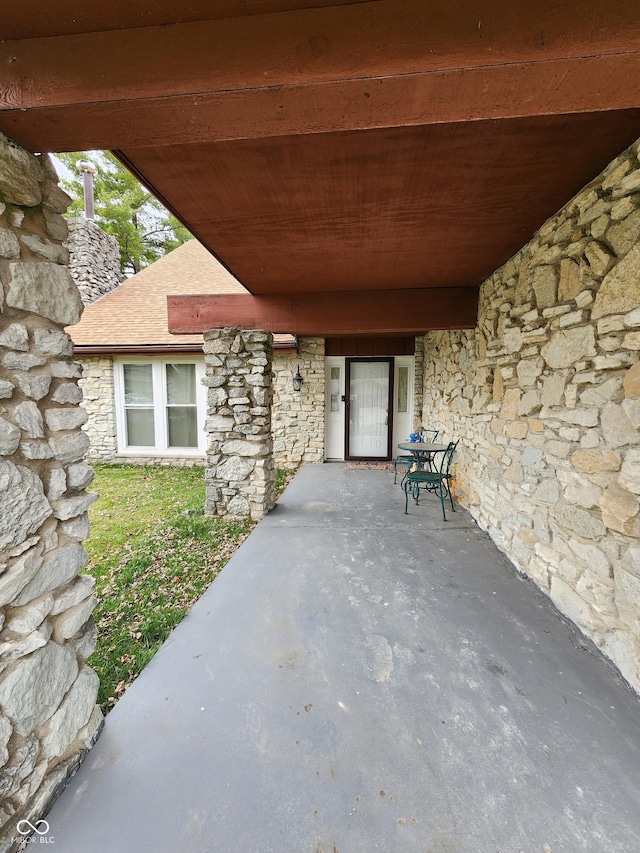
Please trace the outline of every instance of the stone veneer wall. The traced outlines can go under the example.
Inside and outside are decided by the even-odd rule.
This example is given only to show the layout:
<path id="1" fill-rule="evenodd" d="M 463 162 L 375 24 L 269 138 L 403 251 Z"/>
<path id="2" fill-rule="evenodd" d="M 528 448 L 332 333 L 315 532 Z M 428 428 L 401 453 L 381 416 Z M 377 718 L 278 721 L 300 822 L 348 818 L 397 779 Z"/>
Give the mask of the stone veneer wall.
<path id="1" fill-rule="evenodd" d="M 325 383 L 324 338 L 301 338 L 298 342 L 299 354 L 280 354 L 275 350 L 273 365 L 273 410 L 272 419 L 274 457 L 277 467 L 294 470 L 303 462 L 322 462 L 324 457 L 325 399 Z M 298 366 L 305 381 L 300 392 L 294 392 L 292 380 Z"/>
<path id="2" fill-rule="evenodd" d="M 146 465 L 165 465 L 177 467 L 205 466 L 205 456 L 141 455 L 118 455 L 114 379 L 114 363 L 112 358 L 107 356 L 77 358 L 82 368 L 82 377 L 79 382 L 84 395 L 83 404 L 88 416 L 84 429 L 90 439 L 90 445 L 85 457 L 90 461 Z"/>
<path id="3" fill-rule="evenodd" d="M 273 356 L 272 380 L 273 384 L 272 423 L 274 461 L 277 467 L 294 471 L 302 462 L 319 463 L 324 460 L 325 422 L 325 361 L 324 338 L 300 338 L 298 354 L 281 353 L 275 350 Z M 113 363 L 112 357 L 79 357 L 83 370 L 80 385 L 84 393 L 84 405 L 89 417 L 84 429 L 92 439 L 86 458 L 97 461 L 155 465 L 196 466 L 205 465 L 205 457 L 147 456 L 118 456 L 117 447 Z M 422 422 L 424 338 L 416 338 L 414 400 L 414 428 L 418 429 Z M 301 392 L 293 392 L 292 379 L 299 365 L 305 381 Z"/>
<path id="4" fill-rule="evenodd" d="M 609 656 L 636 690 L 640 689 L 640 361 L 640 143 L 621 155 L 535 234 L 532 241 L 482 285 L 477 329 L 472 332 L 431 333 L 425 337 L 424 420 L 444 429 L 449 438 L 461 438 L 456 485 L 461 501 L 517 567 L 547 592 L 555 604 Z"/>
<path id="5" fill-rule="evenodd" d="M 205 477 L 206 487 L 205 512 L 210 515 L 232 518 L 261 519 L 275 504 L 275 471 L 271 430 L 272 374 L 272 335 L 267 332 L 226 329 L 210 330 L 204 334 L 204 348 L 206 368 L 204 383 L 207 387 L 207 424 L 208 442 Z"/>
<path id="6" fill-rule="evenodd" d="M 112 358 L 103 356 L 82 358 L 78 360 L 82 367 L 82 377 L 79 383 L 84 397 L 83 402 L 88 418 L 85 428 L 90 440 L 90 446 L 86 457 L 94 461 L 113 462 L 117 454 L 117 440 L 114 383 L 114 364 Z"/>
<path id="7" fill-rule="evenodd" d="M 89 442 L 81 427 L 87 416 L 79 406 L 82 394 L 77 384 L 81 369 L 72 359 L 72 344 L 63 327 L 78 321 L 83 306 L 67 267 L 67 252 L 62 243 L 68 232 L 62 215 L 70 199 L 57 187 L 57 176 L 47 156 L 33 157 L 0 135 L 0 469 L 0 758 L 0 850 L 6 850 L 17 838 L 16 825 L 19 819 L 38 820 L 97 735 L 102 717 L 95 704 L 98 676 L 84 662 L 95 646 L 93 578 L 77 575 L 88 558 L 80 542 L 88 536 L 88 508 L 96 496 L 84 491 L 93 477 L 83 458 Z"/>
<path id="8" fill-rule="evenodd" d="M 424 401 L 424 347 L 423 338 L 416 336 L 414 360 L 414 392 L 413 427 L 414 431 L 418 431 L 422 426 L 428 426 L 427 422 L 423 423 L 422 417 Z"/>
<path id="9" fill-rule="evenodd" d="M 301 339 L 299 343 L 300 355 L 274 353 L 272 374 L 273 382 L 272 422 L 274 459 L 277 467 L 295 470 L 301 462 L 322 462 L 324 451 L 324 339 Z M 86 458 L 97 461 L 115 462 L 120 461 L 135 464 L 186 466 L 205 465 L 205 458 L 166 456 L 119 457 L 117 451 L 113 358 L 103 357 L 84 357 L 79 360 L 84 370 L 80 384 L 84 394 L 84 406 L 88 414 L 85 430 L 92 441 Z M 293 392 L 292 377 L 299 365 L 305 380 L 302 392 Z"/>
<path id="10" fill-rule="evenodd" d="M 203 467 L 207 464 L 205 456 L 168 456 L 128 455 L 119 455 L 110 461 L 119 464 L 124 464 L 154 466 L 187 467 Z"/>
<path id="11" fill-rule="evenodd" d="M 95 221 L 79 218 L 67 220 L 69 234 L 63 245 L 69 250 L 69 270 L 80 292 L 84 306 L 94 302 L 102 296 L 119 286 L 122 280 L 120 269 L 120 258 L 118 244 L 114 237 L 105 233 Z"/>

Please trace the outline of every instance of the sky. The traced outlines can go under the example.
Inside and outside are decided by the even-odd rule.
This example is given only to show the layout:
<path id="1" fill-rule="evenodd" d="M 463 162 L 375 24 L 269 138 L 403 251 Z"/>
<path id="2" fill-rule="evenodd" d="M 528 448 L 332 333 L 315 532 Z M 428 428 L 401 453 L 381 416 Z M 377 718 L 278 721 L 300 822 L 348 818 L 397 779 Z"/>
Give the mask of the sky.
<path id="1" fill-rule="evenodd" d="M 66 180 L 70 180 L 74 177 L 72 172 L 57 158 L 55 154 L 50 155 L 55 167 L 59 177 Z"/>

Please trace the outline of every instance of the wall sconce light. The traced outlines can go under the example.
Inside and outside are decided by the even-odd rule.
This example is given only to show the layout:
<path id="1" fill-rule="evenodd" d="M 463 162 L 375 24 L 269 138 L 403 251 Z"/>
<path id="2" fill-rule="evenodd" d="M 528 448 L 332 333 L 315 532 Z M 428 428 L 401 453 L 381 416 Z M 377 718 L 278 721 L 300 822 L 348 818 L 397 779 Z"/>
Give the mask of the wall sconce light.
<path id="1" fill-rule="evenodd" d="M 301 391 L 302 385 L 305 380 L 300 373 L 300 368 L 298 364 L 296 375 L 293 376 L 293 387 L 294 391 L 299 392 Z"/>

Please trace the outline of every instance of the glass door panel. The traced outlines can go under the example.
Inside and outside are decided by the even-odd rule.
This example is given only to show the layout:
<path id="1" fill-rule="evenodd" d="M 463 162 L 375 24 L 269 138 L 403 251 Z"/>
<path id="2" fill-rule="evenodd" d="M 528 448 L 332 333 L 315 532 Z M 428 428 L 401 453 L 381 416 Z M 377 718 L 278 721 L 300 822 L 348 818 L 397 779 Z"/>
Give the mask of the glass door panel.
<path id="1" fill-rule="evenodd" d="M 410 356 L 395 357 L 393 426 L 392 449 L 395 455 L 398 443 L 406 441 L 414 430 L 413 416 L 414 402 L 414 358 Z"/>
<path id="2" fill-rule="evenodd" d="M 325 359 L 326 392 L 325 401 L 325 460 L 343 460 L 345 456 L 345 386 L 344 382 L 345 374 L 345 358 L 332 356 Z"/>
<path id="3" fill-rule="evenodd" d="M 347 431 L 348 435 L 348 457 L 389 459 L 389 427 L 391 362 L 389 360 L 363 361 L 354 360 L 349 362 L 348 415 Z"/>

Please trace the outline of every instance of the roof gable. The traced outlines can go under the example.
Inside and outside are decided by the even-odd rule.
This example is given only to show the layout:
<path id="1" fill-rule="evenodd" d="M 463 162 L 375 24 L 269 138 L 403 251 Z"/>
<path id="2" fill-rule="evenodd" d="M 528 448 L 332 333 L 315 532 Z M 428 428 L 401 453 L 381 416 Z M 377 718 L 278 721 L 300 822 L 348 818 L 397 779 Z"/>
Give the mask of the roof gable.
<path id="1" fill-rule="evenodd" d="M 113 347 L 199 345 L 202 341 L 202 335 L 171 335 L 168 330 L 166 297 L 170 294 L 227 294 L 248 292 L 197 240 L 190 240 L 125 281 L 118 287 L 85 309 L 79 323 L 68 330 L 76 347 L 95 346 Z"/>

